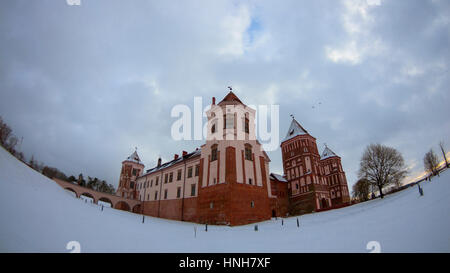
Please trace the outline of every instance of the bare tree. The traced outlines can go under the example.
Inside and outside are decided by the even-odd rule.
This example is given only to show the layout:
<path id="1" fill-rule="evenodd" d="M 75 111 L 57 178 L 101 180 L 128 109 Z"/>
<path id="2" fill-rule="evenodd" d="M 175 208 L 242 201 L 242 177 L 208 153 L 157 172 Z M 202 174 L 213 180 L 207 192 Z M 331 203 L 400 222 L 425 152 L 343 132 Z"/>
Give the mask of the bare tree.
<path id="1" fill-rule="evenodd" d="M 3 120 L 1 116 L 0 118 L 0 145 L 5 147 L 6 148 L 8 138 L 9 138 L 12 132 L 12 130 Z"/>
<path id="2" fill-rule="evenodd" d="M 366 149 L 361 159 L 359 172 L 358 174 L 359 178 L 365 178 L 374 186 L 378 188 L 381 198 L 383 198 L 383 187 L 393 184 L 399 183 L 405 176 L 407 172 L 405 166 L 403 157 L 396 149 L 379 144 L 371 144 Z"/>
<path id="3" fill-rule="evenodd" d="M 437 173 L 439 176 L 438 167 L 439 163 L 437 155 L 436 155 L 432 149 L 430 149 L 429 152 L 426 153 L 424 157 L 424 165 L 425 171 L 430 172 L 431 172 L 432 175 L 436 175 Z"/>
<path id="4" fill-rule="evenodd" d="M 354 198 L 356 198 L 360 201 L 365 201 L 369 200 L 370 188 L 370 183 L 367 179 L 361 178 L 363 179 L 359 179 L 353 186 L 352 189 L 353 193 L 352 193 Z"/>
<path id="5" fill-rule="evenodd" d="M 439 146 L 443 155 L 443 156 L 445 163 L 446 168 L 449 168 L 450 166 L 447 160 L 445 151 L 444 146 L 444 144 L 442 140 L 439 144 Z"/>

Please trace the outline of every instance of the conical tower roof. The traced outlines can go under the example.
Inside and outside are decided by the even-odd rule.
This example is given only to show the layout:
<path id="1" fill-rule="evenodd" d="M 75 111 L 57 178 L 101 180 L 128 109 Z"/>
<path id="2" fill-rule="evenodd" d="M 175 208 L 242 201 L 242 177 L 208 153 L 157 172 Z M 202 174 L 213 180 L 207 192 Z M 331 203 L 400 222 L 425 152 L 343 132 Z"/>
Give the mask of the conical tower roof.
<path id="1" fill-rule="evenodd" d="M 127 157 L 128 158 L 124 161 L 128 161 L 133 162 L 140 164 L 143 164 L 139 157 L 137 153 L 137 150 L 135 150 L 131 155 Z"/>
<path id="2" fill-rule="evenodd" d="M 326 146 L 325 147 L 325 148 L 321 156 L 321 160 L 324 159 L 330 158 L 333 157 L 338 157 L 331 149 Z"/>
<path id="3" fill-rule="evenodd" d="M 283 142 L 293 138 L 296 136 L 300 135 L 304 135 L 309 134 L 295 119 L 296 118 L 293 118 L 287 134 Z"/>
<path id="4" fill-rule="evenodd" d="M 218 105 L 230 105 L 243 104 L 241 100 L 231 91 L 224 97 L 224 98 L 220 103 L 219 101 Z"/>

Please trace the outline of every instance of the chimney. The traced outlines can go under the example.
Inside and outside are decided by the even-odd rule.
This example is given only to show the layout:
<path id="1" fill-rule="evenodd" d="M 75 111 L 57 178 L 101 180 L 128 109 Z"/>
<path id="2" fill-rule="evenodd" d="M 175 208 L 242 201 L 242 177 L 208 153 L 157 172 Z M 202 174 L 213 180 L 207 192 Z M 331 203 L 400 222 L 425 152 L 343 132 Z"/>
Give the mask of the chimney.
<path id="1" fill-rule="evenodd" d="M 179 155 L 178 157 L 178 154 L 175 154 L 174 156 L 174 160 L 178 159 Z"/>
<path id="2" fill-rule="evenodd" d="M 215 97 L 212 97 L 212 105 L 215 105 Z"/>
<path id="3" fill-rule="evenodd" d="M 160 167 L 161 166 L 161 162 L 162 160 L 160 157 L 158 160 L 157 167 Z"/>
<path id="4" fill-rule="evenodd" d="M 182 153 L 182 155 L 183 157 L 187 155 L 188 153 L 188 152 L 183 150 Z"/>

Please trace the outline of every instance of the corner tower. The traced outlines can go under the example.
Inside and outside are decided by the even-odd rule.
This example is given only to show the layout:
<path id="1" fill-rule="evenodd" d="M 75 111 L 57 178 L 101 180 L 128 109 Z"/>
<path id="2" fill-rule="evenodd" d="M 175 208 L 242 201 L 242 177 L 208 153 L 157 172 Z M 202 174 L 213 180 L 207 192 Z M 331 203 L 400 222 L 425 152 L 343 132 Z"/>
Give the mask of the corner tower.
<path id="1" fill-rule="evenodd" d="M 323 170 L 323 177 L 329 186 L 330 195 L 331 203 L 333 207 L 350 202 L 350 198 L 348 188 L 346 177 L 341 164 L 341 158 L 334 153 L 330 148 L 325 145 L 325 148 L 321 156 L 320 164 Z"/>
<path id="2" fill-rule="evenodd" d="M 140 159 L 136 151 L 134 151 L 127 159 L 122 162 L 122 166 L 120 175 L 119 184 L 116 194 L 118 196 L 131 199 L 136 199 L 137 197 L 136 184 L 136 180 L 142 173 L 145 166 Z"/>
<path id="3" fill-rule="evenodd" d="M 283 167 L 288 183 L 288 187 L 290 195 L 290 214 L 299 214 L 311 212 L 320 209 L 326 208 L 331 206 L 331 202 L 328 187 L 325 180 L 322 177 L 322 171 L 320 167 L 320 156 L 317 148 L 316 139 L 312 136 L 293 118 L 286 136 L 281 144 Z"/>

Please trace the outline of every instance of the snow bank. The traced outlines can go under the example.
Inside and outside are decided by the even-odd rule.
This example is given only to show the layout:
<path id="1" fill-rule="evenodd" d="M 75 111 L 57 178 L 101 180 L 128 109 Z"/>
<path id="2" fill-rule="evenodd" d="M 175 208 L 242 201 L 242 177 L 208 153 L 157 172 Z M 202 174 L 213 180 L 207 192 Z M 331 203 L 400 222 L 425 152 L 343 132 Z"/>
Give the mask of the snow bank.
<path id="1" fill-rule="evenodd" d="M 445 172 L 431 182 L 422 183 L 425 195 L 420 197 L 416 186 L 388 196 L 382 200 L 376 200 L 336 210 L 306 215 L 299 217 L 301 228 L 297 228 L 295 217 L 284 219 L 284 226 L 280 219 L 263 222 L 258 224 L 259 231 L 254 232 L 254 224 L 230 228 L 223 226 L 208 226 L 208 232 L 204 232 L 204 225 L 147 217 L 143 225 L 141 215 L 108 208 L 103 210 L 97 205 L 75 198 L 51 180 L 36 172 L 13 157 L 0 147 L 0 252 L 69 252 L 65 246 L 71 241 L 79 241 L 82 252 L 370 252 L 366 248 L 368 241 L 378 241 L 382 252 L 450 252 L 450 203 L 448 199 L 450 192 L 450 171 Z M 195 227 L 197 231 L 194 238 Z"/>

